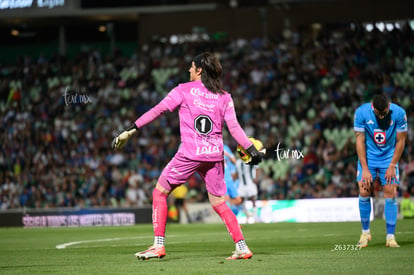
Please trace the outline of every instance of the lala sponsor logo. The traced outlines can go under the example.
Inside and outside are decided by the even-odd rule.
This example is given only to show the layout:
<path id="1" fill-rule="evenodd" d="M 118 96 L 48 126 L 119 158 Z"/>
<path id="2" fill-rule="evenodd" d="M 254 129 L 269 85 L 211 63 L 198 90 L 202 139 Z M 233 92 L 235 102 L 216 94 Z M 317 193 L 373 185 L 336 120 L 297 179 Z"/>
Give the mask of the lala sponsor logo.
<path id="1" fill-rule="evenodd" d="M 197 147 L 196 154 L 199 155 L 208 154 L 206 155 L 214 154 L 218 154 L 219 152 L 219 147 L 217 146 L 203 146 L 201 147 Z"/>
<path id="2" fill-rule="evenodd" d="M 196 140 L 196 144 L 198 145 L 196 149 L 196 155 L 205 155 L 218 154 L 220 153 L 220 149 L 219 145 L 220 143 L 220 139 L 218 138 L 205 136 L 200 139 L 202 140 Z"/>

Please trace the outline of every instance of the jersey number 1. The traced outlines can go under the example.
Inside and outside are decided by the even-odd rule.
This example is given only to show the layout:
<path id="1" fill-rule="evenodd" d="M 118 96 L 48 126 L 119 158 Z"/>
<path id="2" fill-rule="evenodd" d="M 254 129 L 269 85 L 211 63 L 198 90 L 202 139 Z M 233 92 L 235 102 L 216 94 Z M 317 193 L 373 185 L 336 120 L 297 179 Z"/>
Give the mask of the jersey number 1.
<path id="1" fill-rule="evenodd" d="M 212 122 L 209 116 L 203 115 L 199 115 L 194 121 L 194 126 L 197 132 L 203 135 L 205 135 L 209 134 L 212 130 Z"/>

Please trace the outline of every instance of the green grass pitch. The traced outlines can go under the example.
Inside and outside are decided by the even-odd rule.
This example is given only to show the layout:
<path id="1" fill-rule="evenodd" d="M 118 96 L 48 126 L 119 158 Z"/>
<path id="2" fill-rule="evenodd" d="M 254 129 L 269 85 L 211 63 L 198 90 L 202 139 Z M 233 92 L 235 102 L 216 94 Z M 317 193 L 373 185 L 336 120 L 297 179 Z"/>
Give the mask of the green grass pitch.
<path id="1" fill-rule="evenodd" d="M 398 220 L 396 236 L 401 248 L 385 248 L 385 221 L 376 220 L 371 223 L 372 240 L 367 248 L 355 250 L 360 233 L 360 224 L 356 222 L 328 223 L 283 223 L 243 225 L 243 232 L 249 246 L 254 254 L 251 260 L 225 261 L 235 248 L 223 224 L 191 224 L 187 225 L 167 224 L 166 249 L 167 256 L 163 259 L 137 260 L 134 256 L 135 252 L 146 249 L 153 241 L 151 224 L 122 227 L 52 228 L 33 229 L 15 228 L 0 228 L 0 274 L 176 274 L 345 274 L 413 274 L 414 266 L 414 220 Z"/>

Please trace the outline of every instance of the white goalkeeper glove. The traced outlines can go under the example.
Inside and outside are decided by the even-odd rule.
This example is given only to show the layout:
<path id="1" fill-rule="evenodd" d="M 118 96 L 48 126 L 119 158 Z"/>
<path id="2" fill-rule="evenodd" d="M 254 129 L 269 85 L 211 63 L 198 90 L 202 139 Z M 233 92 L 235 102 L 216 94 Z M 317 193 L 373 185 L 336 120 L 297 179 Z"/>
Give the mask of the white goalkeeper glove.
<path id="1" fill-rule="evenodd" d="M 129 128 L 121 133 L 113 139 L 112 144 L 112 149 L 116 149 L 118 150 L 123 148 L 131 136 L 132 136 L 136 133 L 138 129 L 135 124 Z"/>

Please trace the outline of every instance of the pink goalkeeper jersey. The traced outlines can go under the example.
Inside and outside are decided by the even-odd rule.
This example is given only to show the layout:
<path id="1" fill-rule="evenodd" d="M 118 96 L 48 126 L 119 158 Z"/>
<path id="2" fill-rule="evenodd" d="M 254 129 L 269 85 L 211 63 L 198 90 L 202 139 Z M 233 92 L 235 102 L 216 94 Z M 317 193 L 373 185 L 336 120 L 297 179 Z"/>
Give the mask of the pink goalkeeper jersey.
<path id="1" fill-rule="evenodd" d="M 179 113 L 181 140 L 181 145 L 179 149 L 186 157 L 192 160 L 203 161 L 219 161 L 223 159 L 223 140 L 222 131 L 225 121 L 230 133 L 238 143 L 247 148 L 252 144 L 240 126 L 237 120 L 233 102 L 230 94 L 226 92 L 222 95 L 213 93 L 206 89 L 201 81 L 192 81 L 177 86 L 157 105 L 137 119 L 135 123 L 139 129 L 152 121 L 167 110 L 172 112 L 179 106 Z"/>

